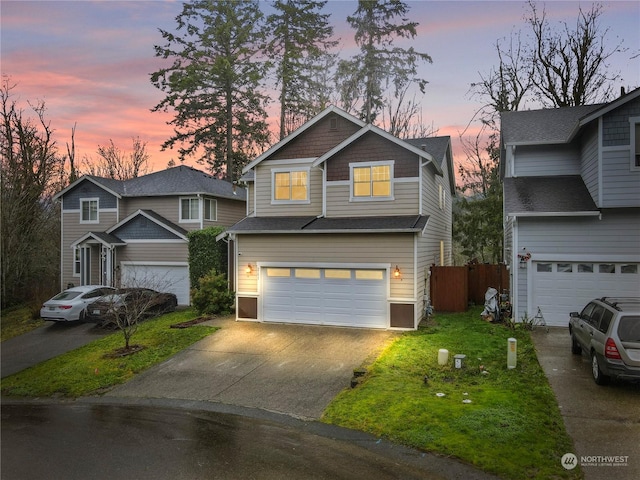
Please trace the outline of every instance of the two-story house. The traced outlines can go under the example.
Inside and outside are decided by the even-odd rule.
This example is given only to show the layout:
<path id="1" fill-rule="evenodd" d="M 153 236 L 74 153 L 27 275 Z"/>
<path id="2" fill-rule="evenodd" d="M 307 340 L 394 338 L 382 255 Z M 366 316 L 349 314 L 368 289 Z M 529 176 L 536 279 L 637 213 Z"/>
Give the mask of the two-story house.
<path id="1" fill-rule="evenodd" d="M 532 317 L 540 309 L 548 325 L 567 326 L 570 312 L 580 310 L 590 299 L 606 296 L 640 296 L 640 88 L 606 104 L 502 113 L 501 119 L 501 170 L 504 188 L 505 261 L 510 267 L 512 298 L 515 318 Z"/>
<path id="2" fill-rule="evenodd" d="M 334 107 L 329 107 L 246 166 L 242 178 L 248 185 L 247 217 L 225 231 L 224 237 L 233 240 L 236 273 L 235 282 L 237 319 L 244 320 L 381 328 L 416 329 L 424 311 L 430 264 L 447 265 L 451 262 L 452 197 L 455 193 L 451 146 L 449 136 L 403 141 Z"/>
<path id="3" fill-rule="evenodd" d="M 61 286 L 99 284 L 115 286 L 140 286 L 176 293 L 180 305 L 190 304 L 190 288 L 188 264 L 188 231 L 213 226 L 230 226 L 246 215 L 246 189 L 235 188 L 229 183 L 190 167 L 179 166 L 124 181 L 86 175 L 74 182 L 54 197 L 61 202 Z"/>

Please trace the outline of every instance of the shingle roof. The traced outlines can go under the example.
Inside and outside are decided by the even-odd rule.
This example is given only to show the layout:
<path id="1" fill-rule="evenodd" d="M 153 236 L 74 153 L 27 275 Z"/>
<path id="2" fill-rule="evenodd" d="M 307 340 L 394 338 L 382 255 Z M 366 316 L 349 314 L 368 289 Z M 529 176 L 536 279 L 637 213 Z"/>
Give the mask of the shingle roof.
<path id="1" fill-rule="evenodd" d="M 596 205 L 581 177 L 577 176 L 510 177 L 504 179 L 504 202 L 506 214 L 565 213 L 571 213 L 598 212 Z"/>
<path id="2" fill-rule="evenodd" d="M 416 147 L 423 149 L 439 162 L 443 159 L 447 151 L 450 141 L 450 136 L 440 136 L 436 137 L 428 137 L 408 139 L 404 139 L 404 141 Z"/>
<path id="3" fill-rule="evenodd" d="M 429 216 L 416 215 L 404 216 L 348 217 L 338 218 L 320 218 L 307 216 L 281 217 L 247 217 L 228 229 L 226 233 L 243 233 L 247 234 L 270 233 L 298 233 L 361 232 L 419 232 L 426 226 Z"/>
<path id="4" fill-rule="evenodd" d="M 602 104 L 525 111 L 501 112 L 501 123 L 502 141 L 504 145 L 525 143 L 530 144 L 542 144 L 565 143 L 571 140 L 578 127 L 581 118 L 602 107 Z"/>
<path id="5" fill-rule="evenodd" d="M 92 180 L 125 197 L 194 194 L 202 194 L 242 201 L 246 201 L 246 191 L 241 188 L 236 188 L 230 183 L 188 166 L 179 166 L 131 179 L 122 181 L 93 176 L 89 176 Z"/>

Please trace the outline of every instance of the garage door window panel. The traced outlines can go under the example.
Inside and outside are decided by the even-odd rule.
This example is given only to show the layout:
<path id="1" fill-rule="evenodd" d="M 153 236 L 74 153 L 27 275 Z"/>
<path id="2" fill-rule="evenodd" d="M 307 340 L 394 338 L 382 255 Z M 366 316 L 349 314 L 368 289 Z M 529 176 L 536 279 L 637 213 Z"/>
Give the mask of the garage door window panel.
<path id="1" fill-rule="evenodd" d="M 356 270 L 355 275 L 357 280 L 373 280 L 371 281 L 379 280 L 384 280 L 384 275 L 382 271 L 374 270 Z"/>
<path id="2" fill-rule="evenodd" d="M 543 273 L 552 272 L 552 264 L 550 263 L 538 263 L 537 266 L 537 272 Z"/>
<path id="3" fill-rule="evenodd" d="M 577 272 L 580 273 L 593 273 L 594 271 L 594 266 L 593 264 L 581 263 L 582 264 L 578 264 Z"/>
<path id="4" fill-rule="evenodd" d="M 569 263 L 558 263 L 557 266 L 557 272 L 562 273 L 569 273 L 573 272 L 573 265 Z"/>
<path id="5" fill-rule="evenodd" d="M 626 265 L 621 265 L 621 273 L 624 274 L 637 274 L 638 272 L 638 265 L 636 264 L 624 264 Z"/>
<path id="6" fill-rule="evenodd" d="M 295 278 L 314 279 L 319 279 L 320 277 L 320 270 L 318 269 L 299 268 L 295 269 Z"/>
<path id="7" fill-rule="evenodd" d="M 328 270 L 325 270 L 325 278 L 330 279 L 351 279 L 351 270 L 330 269 L 326 269 Z"/>
<path id="8" fill-rule="evenodd" d="M 291 272 L 289 268 L 267 268 L 266 272 L 268 277 L 289 277 L 291 276 Z"/>

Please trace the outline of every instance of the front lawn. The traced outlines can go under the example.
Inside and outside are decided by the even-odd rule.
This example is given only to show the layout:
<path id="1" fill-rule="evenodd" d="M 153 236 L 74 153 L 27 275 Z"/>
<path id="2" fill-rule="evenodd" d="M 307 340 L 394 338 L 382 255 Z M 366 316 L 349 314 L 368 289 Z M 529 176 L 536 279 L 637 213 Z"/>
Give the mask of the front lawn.
<path id="1" fill-rule="evenodd" d="M 475 308 L 464 314 L 438 314 L 417 331 L 404 334 L 395 342 L 369 367 L 363 382 L 355 388 L 343 391 L 329 406 L 322 417 L 325 422 L 372 433 L 412 447 L 457 458 L 505 478 L 580 478 L 580 470 L 566 471 L 559 462 L 564 454 L 573 451 L 571 438 L 567 434 L 553 393 L 536 356 L 529 332 L 521 329 L 511 330 L 504 326 L 486 323 L 480 319 L 480 308 Z M 510 336 L 517 339 L 517 368 L 507 369 L 507 340 Z M 453 367 L 453 354 L 466 354 L 465 367 L 459 370 Z M 438 351 L 442 348 L 449 350 L 449 361 L 447 366 L 438 366 Z"/>
<path id="2" fill-rule="evenodd" d="M 1 313 L 0 341 L 4 341 L 32 330 L 45 324 L 45 321 L 34 315 L 34 309 L 24 305 L 3 309 Z"/>
<path id="3" fill-rule="evenodd" d="M 194 325 L 187 328 L 170 328 L 171 325 L 192 320 L 197 316 L 193 310 L 182 310 L 142 322 L 130 343 L 141 345 L 143 349 L 133 354 L 119 357 L 109 356 L 124 345 L 123 333 L 118 331 L 82 347 L 3 379 L 1 386 L 2 395 L 15 396 L 42 397 L 56 396 L 76 398 L 82 396 L 98 394 L 125 382 L 138 373 L 164 360 L 215 331 L 214 327 L 203 325 Z"/>

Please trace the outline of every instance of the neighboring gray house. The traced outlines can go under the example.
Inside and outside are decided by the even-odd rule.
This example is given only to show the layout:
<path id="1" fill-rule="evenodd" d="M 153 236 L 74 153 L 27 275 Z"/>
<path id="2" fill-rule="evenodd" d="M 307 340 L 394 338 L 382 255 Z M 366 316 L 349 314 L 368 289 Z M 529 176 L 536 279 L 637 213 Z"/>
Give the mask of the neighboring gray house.
<path id="1" fill-rule="evenodd" d="M 432 264 L 451 265 L 452 197 L 455 191 L 451 146 L 449 136 L 403 141 L 334 107 L 329 107 L 253 161 L 244 170 L 243 179 L 248 185 L 248 217 L 226 230 L 225 236 L 233 240 L 236 270 L 235 281 L 237 319 L 246 320 L 382 328 L 415 329 L 422 317 L 428 288 L 429 268 Z"/>
<path id="2" fill-rule="evenodd" d="M 570 312 L 580 310 L 591 299 L 604 296 L 640 296 L 640 88 L 606 104 L 503 113 L 501 117 L 501 172 L 504 183 L 505 259 L 510 268 L 512 298 L 515 316 L 520 319 L 526 314 L 532 318 L 540 307 L 546 321 L 550 325 L 567 326 Z"/>
<path id="3" fill-rule="evenodd" d="M 147 286 L 177 294 L 179 304 L 186 305 L 190 303 L 189 289 L 187 232 L 211 226 L 231 226 L 246 215 L 246 189 L 236 189 L 229 183 L 190 167 L 180 166 L 123 181 L 87 175 L 80 178 L 55 196 L 61 203 L 61 286 L 95 284 L 122 286 Z"/>

